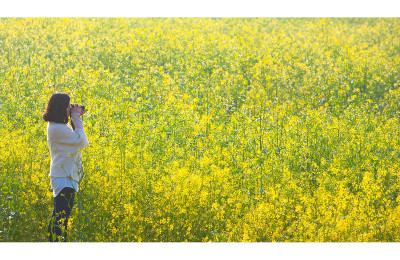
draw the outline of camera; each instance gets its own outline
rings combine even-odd
[[[80,105],[80,107],[81,107],[84,112],[85,110],[85,106],[84,105]],[[74,105],[71,105],[71,109],[73,106]]]

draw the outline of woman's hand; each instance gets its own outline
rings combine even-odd
[[[84,114],[86,112],[77,104],[73,104],[71,110],[71,114],[74,113],[79,113],[80,115],[80,116]]]

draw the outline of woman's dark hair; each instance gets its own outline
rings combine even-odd
[[[67,109],[69,105],[70,99],[69,95],[65,93],[55,92],[51,97],[47,105],[47,107],[45,111],[42,116],[42,117],[45,121],[50,122],[62,123],[67,124],[68,122]]]

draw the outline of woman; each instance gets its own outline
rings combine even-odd
[[[53,192],[54,210],[48,228],[50,242],[67,241],[67,228],[68,220],[73,205],[75,192],[78,192],[78,184],[83,175],[82,155],[80,150],[88,145],[88,140],[83,127],[83,123],[80,116],[84,114],[82,107],[77,104],[71,105],[69,94],[61,93],[54,93],[51,97],[42,118],[47,122],[47,137],[51,158],[51,163],[49,176],[51,177],[51,185]],[[68,118],[71,117],[71,121],[72,127],[68,125]],[[64,230],[61,230],[62,226]]]

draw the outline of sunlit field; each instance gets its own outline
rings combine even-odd
[[[56,91],[68,93],[72,102],[85,105],[84,125],[90,145],[82,151],[85,172],[71,215],[68,238],[73,242],[142,241],[256,241],[271,242],[400,241],[400,139],[400,18],[281,18],[218,18],[148,18],[122,19],[112,18],[82,19],[40,18],[22,19],[0,18],[0,241],[46,241],[47,227],[53,207],[50,179],[50,155],[46,137],[47,123],[40,118],[50,97]]]

